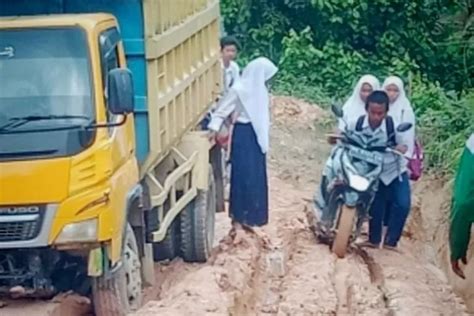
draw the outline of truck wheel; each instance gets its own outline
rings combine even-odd
[[[155,262],[166,260],[171,260],[175,258],[179,253],[179,218],[175,218],[175,219],[169,227],[165,239],[162,241],[157,243],[153,243],[153,257]]]
[[[181,233],[181,255],[186,262],[206,262],[209,257],[212,248],[214,236],[214,231],[216,204],[215,198],[216,194],[212,168],[209,168],[209,187],[207,191],[199,191],[197,197],[180,213]]]
[[[122,256],[122,264],[119,268],[111,277],[107,278],[105,275],[94,279],[92,285],[92,292],[95,316],[125,316],[128,312],[137,310],[141,306],[142,300],[142,285],[140,263],[138,248],[134,233],[130,225],[127,225],[126,235],[124,248]]]
[[[341,208],[334,241],[333,242],[331,250],[340,258],[344,258],[353,230],[354,221],[356,213],[356,208],[350,208],[345,205],[342,205]]]
[[[219,146],[216,145],[210,152],[212,169],[213,169],[214,181],[216,192],[215,198],[216,204],[216,212],[225,212],[225,192],[226,184],[225,177],[226,167],[224,150]]]

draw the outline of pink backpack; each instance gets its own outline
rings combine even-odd
[[[410,180],[415,181],[419,180],[422,175],[424,167],[424,156],[423,149],[420,142],[417,140],[415,140],[415,143],[413,155],[411,159],[409,159],[408,163],[408,167],[410,178]]]

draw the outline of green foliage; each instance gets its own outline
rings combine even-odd
[[[419,130],[422,135],[427,152],[429,166],[442,172],[449,171],[467,135],[473,129],[474,75],[474,3],[470,1],[426,0],[414,1],[392,0],[221,0],[226,31],[237,36],[243,44],[242,58],[243,63],[256,56],[265,55],[279,64],[280,70],[275,88],[281,93],[301,97],[326,105],[330,98],[347,97],[357,79],[363,74],[370,73],[382,78],[393,73],[404,78],[417,115]]]
[[[282,70],[281,76],[290,78],[297,78],[310,84],[322,87],[327,94],[340,95],[342,86],[350,87],[353,83],[354,75],[362,73],[362,68],[364,61],[363,56],[359,53],[346,48],[343,44],[329,41],[320,49],[316,48],[312,43],[312,34],[309,27],[299,33],[293,30],[290,31],[289,36],[283,39],[283,53],[279,63]]]
[[[446,96],[439,96],[445,102],[442,107],[436,108],[428,108],[425,113],[421,117],[420,123],[422,140],[425,145],[425,149],[428,165],[436,172],[442,173],[454,171],[465,143],[470,134],[474,131],[474,89],[469,94],[462,98],[456,99]]]
[[[329,108],[331,100],[325,92],[323,92],[321,88],[317,86],[308,84],[308,83],[300,79],[298,82],[296,78],[278,79],[275,84],[275,91],[280,95],[293,96],[304,100],[309,102],[313,102],[324,108]]]

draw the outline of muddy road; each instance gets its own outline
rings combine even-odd
[[[451,289],[443,272],[437,267],[432,255],[421,237],[424,226],[420,224],[418,216],[412,216],[399,252],[353,249],[342,261],[330,253],[328,246],[317,243],[309,227],[306,214],[320,175],[322,166],[330,149],[322,136],[329,126],[330,119],[324,111],[312,105],[289,98],[279,97],[274,100],[272,148],[269,158],[270,196],[270,224],[252,234],[240,232],[236,235],[229,234],[230,222],[226,214],[217,214],[216,246],[211,259],[207,264],[188,264],[178,259],[171,262],[156,265],[156,286],[145,293],[146,305],[133,315],[137,316],[220,315],[453,315],[466,315],[464,305]],[[10,315],[2,312],[0,307],[0,315]]]
[[[323,136],[330,119],[324,111],[312,105],[289,98],[276,98],[273,118],[272,151],[269,157],[270,181],[270,224],[254,234],[244,233],[238,236],[228,236],[229,222],[226,215],[220,214],[218,225],[218,243],[211,261],[204,265],[188,265],[179,260],[157,267],[157,287],[147,293],[148,302],[136,315],[356,315],[462,315],[466,313],[464,304],[452,291],[444,274],[429,257],[425,244],[415,241],[413,237],[422,227],[416,223],[417,219],[412,219],[407,231],[399,252],[353,249],[345,259],[341,260],[332,255],[327,246],[316,243],[313,234],[308,228],[306,213],[308,203],[312,198],[324,162],[329,151]]]

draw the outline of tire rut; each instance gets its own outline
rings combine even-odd
[[[385,284],[385,279],[381,265],[375,261],[375,260],[367,251],[360,247],[354,246],[354,251],[364,262],[368,269],[370,277],[371,282],[377,287],[383,296],[383,300],[385,307],[387,311],[387,315],[394,315],[395,312],[392,308],[393,305],[391,301],[390,296]]]
[[[330,251],[328,246],[317,242],[312,231],[312,222],[305,216],[304,205],[312,195],[330,149],[323,140],[307,135],[326,132],[323,127],[324,111],[289,99],[283,99],[276,103],[272,141],[274,148],[269,158],[270,192],[270,223],[261,230],[262,234],[250,234],[244,244],[236,245],[231,242],[223,242],[210,261],[203,265],[189,265],[182,262],[172,262],[168,268],[160,274],[161,291],[158,300],[150,303],[138,315],[142,316],[163,315],[275,315],[280,316],[293,315],[463,315],[446,282],[433,266],[427,265],[410,242],[402,239],[402,249],[409,253],[399,254],[382,250],[366,250],[354,247],[344,259],[337,259]],[[217,226],[222,228],[229,219],[224,216],[224,221]]]
[[[344,260],[339,259],[330,252],[328,246],[317,243],[310,229],[310,225],[304,220],[304,212],[301,203],[299,211],[295,211],[292,220],[285,218],[277,220],[278,234],[272,236],[273,246],[263,252],[258,261],[253,274],[247,291],[237,299],[237,308],[233,309],[232,315],[330,315],[391,315],[383,285],[383,276],[379,265],[362,249],[353,249]]]

